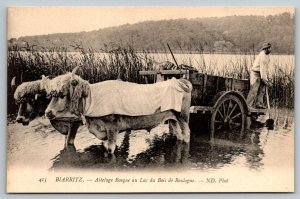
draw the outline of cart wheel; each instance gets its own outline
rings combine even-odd
[[[229,138],[240,137],[242,137],[244,132],[246,115],[245,114],[244,106],[239,98],[233,95],[228,95],[221,99],[216,106],[216,108],[213,112],[211,118],[211,141],[215,138],[224,138],[224,136],[229,136]]]

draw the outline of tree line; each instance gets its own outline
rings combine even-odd
[[[17,47],[26,50],[46,50],[58,48],[65,48],[69,51],[78,51],[91,48],[97,51],[106,52],[117,50],[120,47],[130,46],[138,51],[157,52],[163,52],[167,51],[166,46],[167,42],[171,46],[173,51],[180,53],[192,52],[199,53],[240,53],[257,52],[263,42],[269,42],[273,44],[273,53],[282,54],[293,54],[295,49],[295,16],[288,13],[283,13],[278,15],[260,16],[236,16],[184,19],[152,21],[146,21],[134,24],[128,24],[86,32],[70,33],[64,33],[33,36],[28,36],[17,38],[12,38],[8,40],[8,47],[10,51]]]

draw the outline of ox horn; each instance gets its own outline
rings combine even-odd
[[[37,100],[41,98],[43,96],[40,94],[35,94],[35,100]]]
[[[75,74],[82,65],[75,67],[72,71],[71,81],[71,85],[75,87],[78,83],[78,81],[74,78],[75,76]]]
[[[82,65],[78,66],[76,66],[72,71],[72,78],[75,74],[79,69]]]
[[[16,88],[16,76],[14,76],[11,81],[11,86],[12,90],[15,90]]]

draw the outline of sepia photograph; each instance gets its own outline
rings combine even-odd
[[[228,192],[294,192],[295,93],[295,7],[260,7],[151,6],[97,6],[91,7],[73,6],[17,6],[7,8],[7,114],[6,193],[173,193]]]

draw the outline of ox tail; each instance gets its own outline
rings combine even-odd
[[[193,87],[191,83],[189,83],[191,82],[185,79],[178,79],[179,82],[181,87],[185,92],[190,93],[192,91]]]

